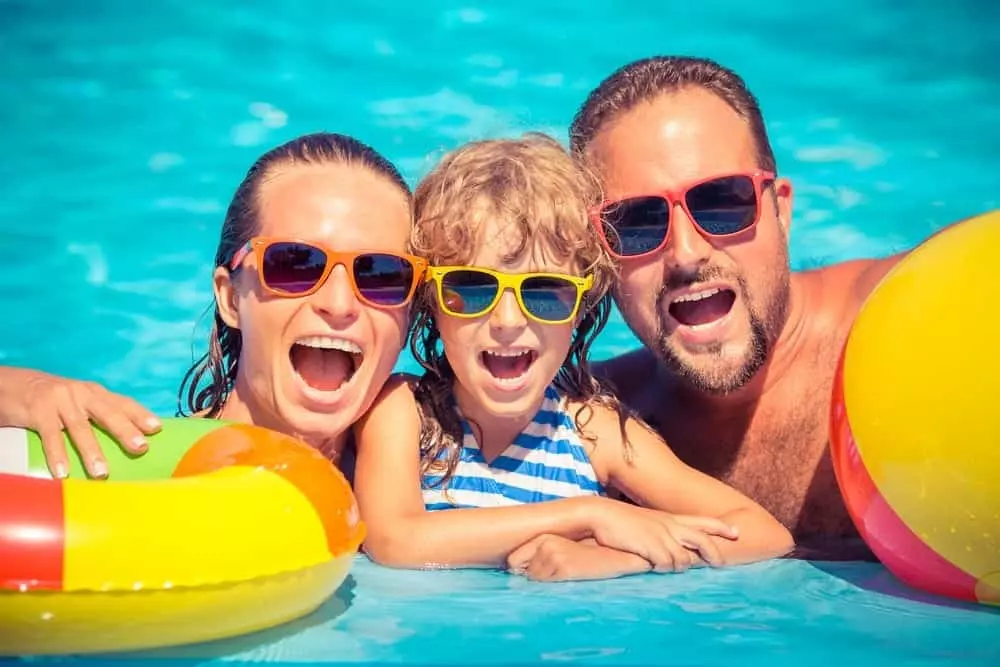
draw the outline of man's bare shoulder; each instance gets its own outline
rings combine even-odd
[[[827,317],[833,317],[842,322],[845,317],[852,319],[866,299],[884,277],[899,261],[904,255],[900,254],[878,259],[855,259],[795,273],[795,279],[799,281],[807,296],[808,315],[818,325],[825,326]]]

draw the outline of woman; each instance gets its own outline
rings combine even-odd
[[[396,168],[377,152],[353,138],[338,134],[318,133],[297,138],[260,156],[237,188],[224,220],[213,273],[215,313],[208,351],[186,374],[179,393],[179,413],[251,423],[295,435],[338,462],[352,424],[368,409],[393,369],[407,335],[410,299],[425,264],[404,252],[411,225],[410,190]],[[39,431],[53,475],[66,476],[68,459],[60,431],[67,430],[90,476],[107,477],[107,465],[90,427],[91,421],[105,428],[128,452],[143,453],[147,446],[145,437],[161,428],[156,417],[133,400],[111,393],[95,383],[74,381],[26,369],[0,368],[0,425],[27,427]]]

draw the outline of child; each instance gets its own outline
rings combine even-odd
[[[598,200],[598,188],[555,140],[533,133],[519,140],[494,140],[470,143],[449,155],[416,188],[412,252],[429,260],[428,279],[417,299],[411,349],[425,371],[421,378],[393,377],[356,429],[358,456],[354,487],[368,531],[366,551],[379,563],[401,567],[464,566],[511,566],[538,578],[598,578],[651,570],[679,571],[698,564],[732,564],[778,556],[792,548],[790,533],[758,505],[726,485],[683,464],[657,435],[634,418],[593,377],[586,363],[590,346],[609,318],[613,266],[589,220],[588,207]],[[607,488],[616,487],[640,507],[607,498]]]

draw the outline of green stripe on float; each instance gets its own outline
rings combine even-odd
[[[205,435],[227,424],[218,420],[192,417],[188,418],[163,418],[161,431],[146,438],[148,445],[147,452],[139,456],[130,455],[109,435],[102,428],[94,426],[92,432],[99,445],[108,464],[109,478],[118,481],[129,481],[170,478],[174,470],[187,451]],[[29,474],[50,477],[40,439],[33,431],[27,431],[28,464]],[[75,479],[88,479],[78,452],[64,431],[63,436],[69,462],[69,477]]]

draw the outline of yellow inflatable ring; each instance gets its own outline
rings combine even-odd
[[[226,638],[275,626],[311,613],[339,588],[366,533],[349,485],[337,468],[318,452],[295,439],[263,428],[202,419],[167,419],[144,456],[131,460],[114,445],[106,446],[111,474],[108,481],[80,479],[79,461],[73,461],[78,474],[61,481],[50,479],[34,432],[0,428],[0,604],[0,655],[44,655],[135,650]]]

